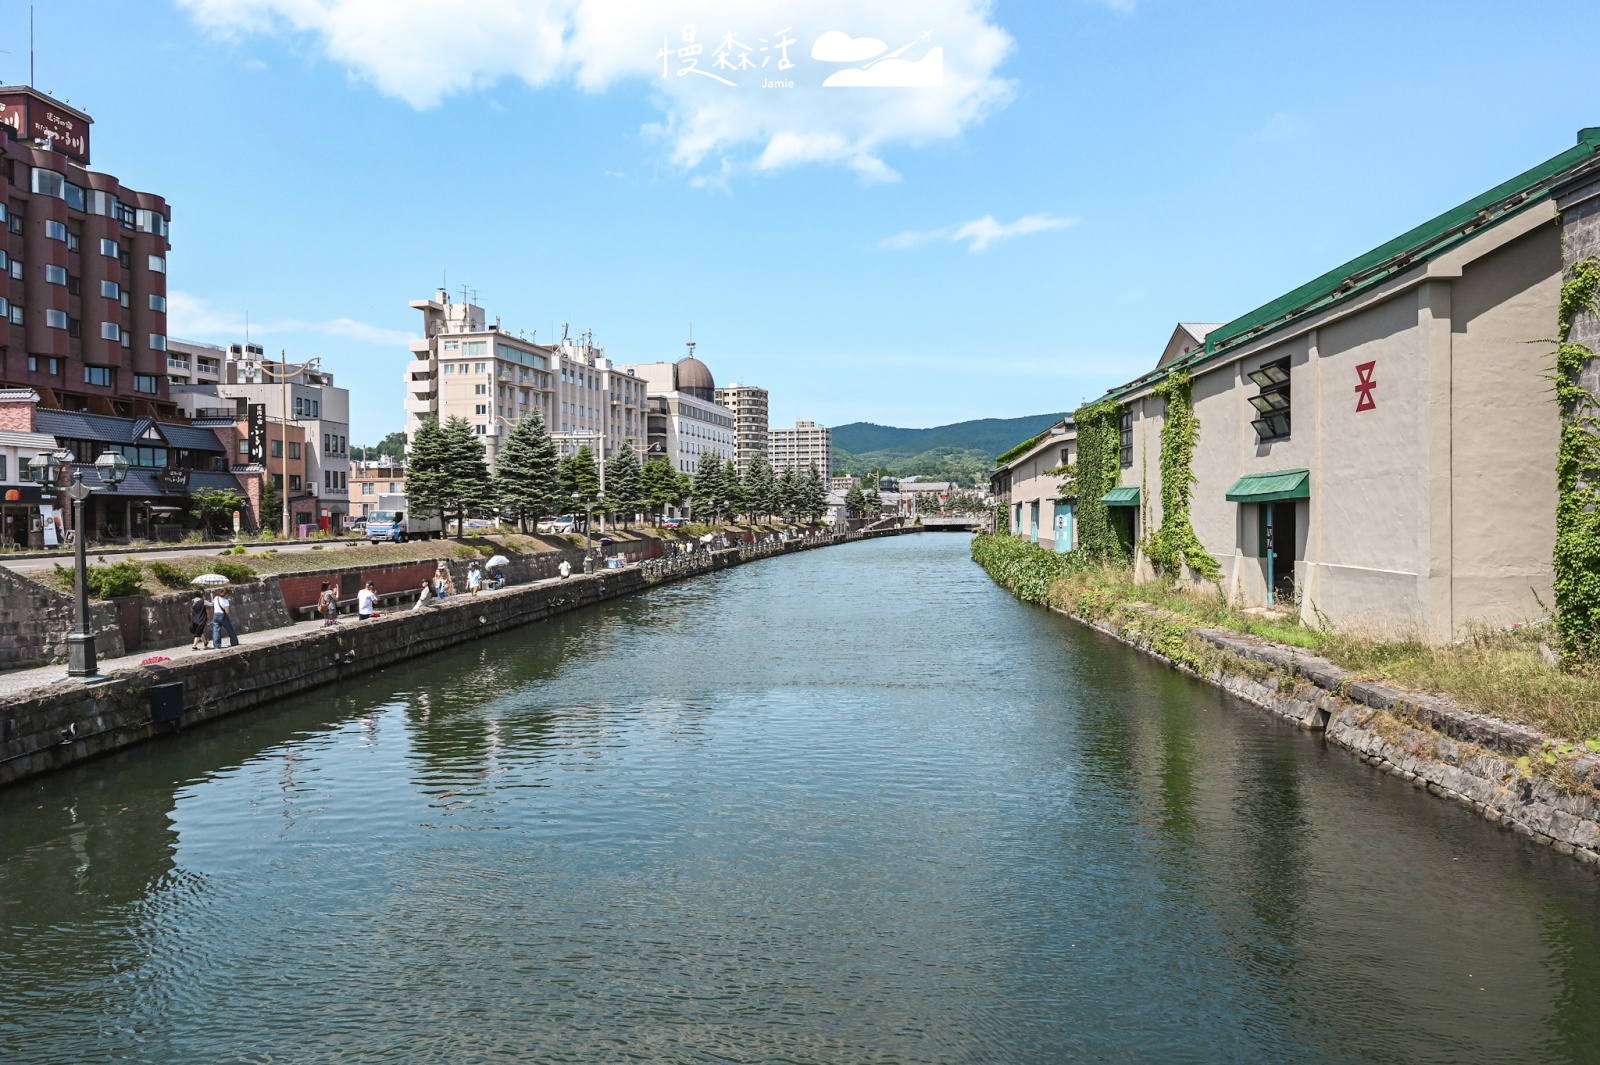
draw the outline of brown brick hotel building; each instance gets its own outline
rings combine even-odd
[[[90,170],[90,116],[26,86],[0,88],[0,187],[3,191],[0,244],[0,387],[28,387],[38,392],[41,407],[110,415],[174,418],[178,412],[167,392],[166,309],[169,209],[161,196],[129,189],[112,176]]]

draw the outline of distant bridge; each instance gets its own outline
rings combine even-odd
[[[985,513],[969,514],[930,514],[924,513],[919,516],[923,528],[930,531],[979,531],[986,528],[991,516]]]

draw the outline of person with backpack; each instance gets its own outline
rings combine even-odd
[[[322,582],[318,603],[318,610],[325,617],[324,626],[330,626],[338,623],[338,607],[337,594],[331,589],[330,582]]]

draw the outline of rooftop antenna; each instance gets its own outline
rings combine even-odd
[[[34,57],[35,53],[34,44],[34,6],[30,4],[29,12],[30,16],[29,37],[29,86],[32,87],[35,83]]]

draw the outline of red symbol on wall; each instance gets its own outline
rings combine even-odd
[[[1359,396],[1356,410],[1360,412],[1375,409],[1376,403],[1373,394],[1376,384],[1373,377],[1376,362],[1367,362],[1356,367],[1358,375],[1358,384],[1354,387]]]

